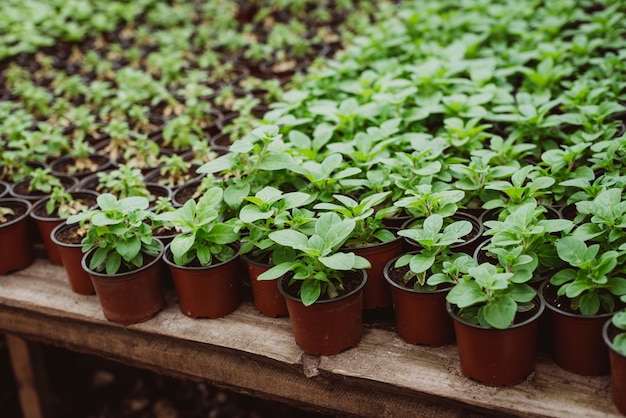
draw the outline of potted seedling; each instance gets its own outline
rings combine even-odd
[[[28,216],[31,209],[31,204],[27,201],[23,199],[13,198],[2,198],[0,201],[0,274],[5,274],[28,267],[34,260],[34,256],[32,239],[28,229]]]
[[[384,227],[383,220],[395,208],[384,205],[388,200],[390,192],[382,192],[366,195],[358,201],[347,195],[336,194],[332,197],[338,202],[321,202],[315,205],[312,209],[331,211],[336,213],[345,218],[351,219],[355,222],[355,226],[345,244],[345,248],[368,260],[371,266],[367,271],[368,279],[363,291],[363,309],[370,309],[381,308],[391,306],[391,294],[383,274],[383,270],[388,261],[400,255],[403,250],[403,242],[401,238],[394,234],[393,229]]]
[[[85,237],[82,241],[84,256],[82,260],[83,269],[90,275],[104,314],[106,319],[125,325],[145,321],[154,316],[164,304],[160,261],[163,253],[163,244],[154,238],[150,221],[154,215],[148,210],[149,200],[142,196],[133,196],[120,199],[109,193],[98,195],[97,207],[68,217],[67,223],[90,224]]]
[[[364,258],[342,250],[346,241],[355,227],[355,221],[351,219],[342,219],[337,213],[329,212],[318,216],[312,232],[308,225],[302,230],[290,229],[275,231],[269,234],[269,238],[284,248],[280,259],[275,251],[274,266],[259,276],[259,280],[279,280],[278,285],[286,300],[290,319],[296,342],[307,354],[330,355],[355,346],[360,342],[362,323],[362,290],[366,281],[365,269],[370,267],[370,263]]]
[[[307,224],[313,226],[314,213],[304,207],[312,200],[310,195],[302,192],[291,192],[285,193],[271,186],[267,186],[251,196],[245,197],[246,203],[239,212],[238,218],[244,232],[241,241],[240,253],[248,269],[255,307],[264,315],[274,317],[288,314],[286,303],[275,282],[257,280],[258,276],[269,269],[274,263],[274,251],[281,251],[282,247],[268,237],[272,231],[293,228],[302,230]]]
[[[239,232],[234,220],[229,222],[222,219],[220,208],[223,204],[223,190],[218,187],[210,187],[197,202],[191,198],[182,206],[173,211],[164,212],[154,217],[157,222],[168,222],[172,225],[180,228],[181,232],[171,242],[166,249],[164,259],[169,268],[177,293],[181,310],[184,314],[193,318],[203,317],[218,318],[233,312],[241,302],[239,283],[240,266],[238,262],[238,249],[234,244],[239,237]]]
[[[181,156],[176,153],[171,155],[163,155],[159,157],[159,163],[160,167],[153,170],[145,176],[145,182],[160,184],[174,190],[193,180],[199,176],[196,172],[199,165],[187,161]]]
[[[46,196],[50,195],[54,187],[69,189],[77,184],[77,180],[69,176],[60,174],[54,175],[49,168],[35,168],[30,172],[29,176],[22,180],[13,184],[10,191],[13,196],[27,200],[34,204]]]
[[[30,216],[34,219],[44,244],[44,247],[49,260],[52,264],[59,265],[63,265],[62,259],[57,248],[52,241],[51,234],[52,230],[58,225],[65,222],[68,217],[87,209],[96,205],[97,192],[86,190],[80,190],[68,191],[60,187],[54,187],[49,196],[39,200],[33,207]]]
[[[611,381],[613,400],[618,409],[622,414],[626,414],[626,401],[622,395],[626,389],[626,309],[621,309],[605,322],[603,329],[603,336],[604,342],[609,348],[611,376]],[[626,297],[622,297],[621,302],[626,304]]]
[[[526,283],[530,277],[525,268],[505,270],[500,264],[486,262],[467,269],[468,274],[452,287],[446,297],[449,313],[453,319],[462,372],[467,376],[490,386],[514,385],[524,380],[534,369],[538,322],[544,307],[543,299],[537,296],[537,291]],[[519,260],[523,266],[529,257],[524,257]]]
[[[437,214],[433,214],[424,220],[421,228],[413,228],[399,231],[398,235],[411,238],[418,245],[419,249],[397,257],[387,263],[384,270],[385,277],[391,288],[397,329],[401,338],[412,344],[427,344],[433,346],[442,346],[454,342],[454,329],[452,321],[446,310],[446,296],[451,287],[459,282],[461,275],[468,274],[468,268],[476,265],[472,257],[462,252],[455,253],[453,245],[462,241],[472,231],[472,225],[463,219],[444,226],[444,218]]]
[[[584,375],[599,375],[609,370],[609,358],[602,339],[602,327],[620,306],[619,297],[626,294],[626,279],[622,277],[622,270],[618,261],[626,249],[626,245],[622,245],[616,250],[609,250],[597,243],[589,245],[573,233],[556,241],[556,248],[559,256],[565,263],[564,268],[557,272],[541,288],[548,308],[550,336],[553,357],[559,366],[569,371]]]

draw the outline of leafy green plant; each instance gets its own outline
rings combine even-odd
[[[96,189],[100,192],[104,192],[114,194],[120,199],[132,196],[141,196],[150,200],[152,197],[146,185],[143,180],[143,176],[139,168],[135,168],[127,164],[122,164],[115,170],[97,173],[98,183]]]
[[[202,266],[208,266],[217,261],[225,261],[231,259],[235,254],[235,249],[230,245],[240,238],[235,222],[222,222],[218,208],[223,202],[223,190],[218,187],[212,187],[204,193],[197,203],[192,199],[188,200],[183,206],[173,211],[164,212],[156,216],[155,220],[161,222],[166,221],[181,229],[181,233],[174,238],[169,247],[175,263],[181,266],[189,265],[195,262]]]
[[[613,250],[599,252],[601,247],[598,243],[587,246],[585,241],[575,236],[566,236],[556,241],[556,247],[559,257],[571,267],[561,270],[552,276],[550,283],[558,288],[557,295],[564,296],[570,300],[569,306],[573,311],[578,311],[583,315],[594,315],[600,312],[613,312],[615,308],[615,303],[618,296],[626,295],[626,278],[619,277],[621,268],[618,268],[618,259],[620,252]],[[625,247],[620,247],[620,251],[624,251]]]
[[[364,196],[360,201],[358,201],[348,196],[336,194],[332,196],[340,203],[321,202],[315,205],[312,209],[319,210],[325,210],[334,212],[345,218],[351,219],[355,221],[355,227],[345,243],[346,248],[359,248],[380,243],[389,242],[395,239],[395,235],[389,230],[384,228],[383,219],[395,209],[392,207],[385,207],[384,204],[388,198],[391,192],[382,192]]]
[[[269,234],[269,238],[278,244],[284,247],[284,253],[280,258],[276,257],[274,261],[276,265],[260,275],[257,280],[270,280],[277,279],[290,272],[290,283],[300,283],[299,293],[303,304],[309,306],[319,299],[323,293],[330,298],[336,297],[343,288],[342,277],[342,272],[357,269],[362,269],[371,267],[367,260],[350,252],[340,252],[355,226],[355,221],[351,219],[343,219],[333,211],[321,215],[315,222],[314,230],[302,232],[295,229],[288,229],[276,231]]]
[[[539,206],[533,200],[518,207],[502,220],[489,220],[484,222],[486,229],[484,235],[491,236],[490,243],[483,248],[496,254],[503,253],[502,249],[520,247],[522,254],[532,257],[534,267],[541,265],[544,269],[557,268],[562,265],[554,249],[554,244],[558,237],[557,233],[568,232],[573,226],[572,221],[565,219],[550,219],[545,217],[546,207]]]
[[[241,207],[238,217],[242,227],[249,233],[241,237],[240,254],[248,254],[255,260],[267,261],[269,265],[274,263],[273,253],[277,248],[279,252],[281,247],[268,237],[271,232],[284,229],[304,229],[306,225],[311,225],[314,220],[314,213],[304,207],[312,201],[310,194],[299,192],[291,192],[285,193],[271,186],[267,186],[260,190],[253,196],[249,196],[245,198],[248,203]]]
[[[464,256],[460,260],[452,261],[452,266],[448,266],[448,271],[444,273],[443,264],[453,258],[452,244],[463,242],[462,238],[472,232],[472,224],[464,220],[456,221],[444,226],[444,219],[441,215],[433,214],[425,219],[419,228],[404,229],[399,231],[398,235],[409,238],[420,246],[418,252],[403,255],[395,262],[394,267],[410,266],[403,279],[406,284],[415,279],[414,288],[432,290],[440,283],[444,282],[451,277],[448,273],[452,271],[450,267],[460,267],[461,264],[468,265],[468,261]]]
[[[457,203],[461,201],[465,196],[464,191],[450,188],[444,185],[438,188],[430,184],[422,184],[415,187],[411,190],[407,191],[406,196],[395,202],[393,205],[403,209],[412,216],[417,218],[424,219],[434,214],[438,214],[445,218],[454,215],[458,209]],[[442,191],[437,189],[443,188]]]
[[[190,180],[196,175],[192,168],[192,164],[184,159],[183,157],[177,154],[170,155],[162,155],[159,159],[161,166],[159,170],[161,177],[158,183],[173,188],[181,186]]]
[[[49,168],[37,168],[32,170],[30,174],[30,179],[28,187],[28,192],[39,192],[47,194],[50,194],[55,187],[62,188],[64,187],[58,177],[54,176]]]
[[[512,325],[518,312],[525,312],[531,310],[534,305],[532,301],[536,295],[536,291],[526,283],[516,281],[516,276],[511,272],[504,272],[494,264],[488,263],[483,263],[475,267],[468,268],[468,276],[459,281],[449,292],[446,298],[449,303],[459,308],[458,315],[469,323],[500,329],[504,329]]]
[[[238,210],[246,197],[255,193],[266,185],[271,184],[279,187],[285,182],[284,175],[286,169],[295,166],[294,159],[287,151],[288,147],[284,142],[277,126],[269,125],[257,128],[250,134],[234,142],[230,148],[230,152],[204,164],[197,169],[196,173],[209,175],[218,174],[224,179],[225,186],[224,193],[224,200],[229,207]]]
[[[89,206],[84,203],[82,199],[76,199],[72,197],[72,194],[61,187],[54,187],[51,192],[45,207],[48,215],[56,214],[61,218],[67,218],[80,212],[88,210]]]
[[[105,271],[109,275],[115,274],[122,268],[130,270],[143,266],[145,256],[157,256],[162,248],[161,244],[153,238],[150,221],[154,214],[147,210],[149,202],[145,197],[135,196],[125,198],[118,200],[113,194],[105,193],[97,197],[97,207],[68,217],[66,222],[69,224],[78,223],[82,225],[89,224],[87,233],[82,242],[84,253],[96,247],[88,266],[91,270],[99,272]]]
[[[526,203],[533,201],[550,203],[550,188],[556,181],[554,178],[543,175],[539,172],[538,167],[533,165],[526,165],[511,175],[510,181],[500,180],[495,180],[484,186],[486,189],[499,191],[501,196],[484,203],[483,208],[488,209],[499,209],[504,214],[512,212],[518,207]]]

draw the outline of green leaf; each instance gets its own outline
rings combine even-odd
[[[206,242],[214,244],[223,245],[233,243],[240,237],[236,230],[235,226],[230,224],[224,223],[218,223],[213,226],[206,236]]]
[[[461,308],[463,308],[487,301],[488,297],[481,288],[475,281],[465,280],[460,282],[450,290],[446,298],[447,301]]]
[[[228,153],[204,164],[195,171],[200,174],[213,174],[228,170],[235,166],[237,162],[236,158],[236,154],[232,153]]]
[[[612,343],[612,348],[619,352],[621,355],[626,356],[626,333],[621,333],[615,337]]]
[[[341,253],[336,253],[329,256],[325,256],[319,257],[319,261],[327,267],[334,270],[350,270],[354,269],[357,264],[357,258],[355,254],[351,252],[349,253],[343,253],[339,252]],[[370,267],[369,262],[366,268]]]
[[[279,170],[286,169],[294,165],[294,161],[290,154],[283,153],[268,153],[257,163],[256,167],[260,170],[274,171]]]
[[[117,244],[115,248],[118,253],[122,256],[124,260],[128,262],[135,258],[142,248],[142,244],[140,238],[136,236],[124,241],[121,240],[117,242]]]
[[[577,267],[583,264],[588,260],[584,257],[587,251],[587,247],[583,241],[573,236],[566,236],[556,241],[557,253],[562,260],[568,262],[571,266]]]
[[[170,250],[175,257],[180,258],[187,254],[187,252],[191,249],[195,242],[195,235],[177,235],[172,241],[170,245]]]
[[[599,312],[600,306],[600,299],[597,293],[591,292],[583,294],[580,298],[579,303],[579,308],[582,315],[586,316],[590,316],[595,315]]]
[[[299,250],[305,250],[309,248],[309,244],[307,236],[302,233],[298,231],[292,230],[278,230],[280,231],[275,231],[269,234],[269,238],[278,244],[284,246],[293,248]]]
[[[263,211],[258,207],[252,204],[249,204],[241,208],[239,215],[240,220],[246,223],[250,223],[251,224],[259,220],[263,220],[268,219],[274,214],[271,210],[267,211]]]
[[[482,307],[479,313],[479,317],[482,317],[491,326],[498,329],[507,329],[513,322],[517,309],[517,304],[512,298],[504,296],[496,299],[487,304]]]
[[[341,246],[353,231],[355,227],[355,221],[348,219],[342,219],[335,213],[329,212],[331,213],[325,213],[320,216],[315,224],[315,233],[323,238],[327,249],[335,249]]]
[[[246,182],[241,181],[236,183],[229,185],[224,191],[223,197],[224,201],[229,207],[234,208],[238,208],[243,202],[245,198],[249,195],[250,189],[250,184]]]
[[[107,274],[112,275],[117,273],[120,267],[121,263],[121,256],[116,252],[110,252],[106,260],[106,265],[105,269]]]
[[[108,211],[117,209],[117,200],[114,195],[113,195],[109,193],[105,193],[100,195],[99,195],[96,200],[99,208],[104,211]]]
[[[108,249],[100,247],[94,251],[89,264],[89,269],[96,271],[100,271],[100,267],[104,264],[107,259],[108,253]]]
[[[309,306],[316,302],[319,298],[321,294],[321,285],[320,281],[312,279],[302,281],[300,292],[300,297],[302,302],[305,306]]]
[[[296,266],[296,262],[284,262],[272,267],[261,274],[257,278],[257,280],[273,280],[283,276],[285,274],[290,271]]]
[[[149,206],[149,200],[142,196],[130,196],[123,199],[119,200],[118,205],[126,212],[137,210],[146,210]]]
[[[435,261],[435,256],[431,255],[415,254],[410,260],[409,267],[412,272],[417,273],[422,273],[430,269],[433,265]]]

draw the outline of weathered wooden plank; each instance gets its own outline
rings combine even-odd
[[[271,319],[258,314],[250,303],[245,303],[233,314],[217,320],[193,320],[180,314],[173,291],[169,291],[167,307],[152,320],[126,328],[104,321],[96,297],[75,295],[69,290],[63,270],[38,259],[31,268],[0,279],[0,330],[18,333],[75,349],[94,353],[182,377],[204,379],[244,391],[343,413],[367,416],[457,416],[465,410],[496,414],[545,417],[576,416],[594,417],[619,416],[610,399],[608,376],[588,378],[565,372],[540,354],[535,373],[525,382],[512,388],[489,388],[462,377],[455,346],[436,348],[411,346],[400,340],[394,332],[375,326],[366,326],[360,346],[335,356],[310,359],[295,345],[287,318]]]
[[[43,365],[42,353],[39,344],[31,342],[10,334],[6,336],[7,347],[9,351],[11,363],[18,388],[18,392],[24,418],[50,418],[52,415],[49,400],[47,379]]]

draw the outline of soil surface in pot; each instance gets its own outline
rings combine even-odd
[[[7,223],[23,215],[27,210],[25,207],[20,204],[16,204],[10,203],[12,204],[5,204],[4,203],[5,207],[9,207],[13,212],[13,214],[10,214],[4,215],[5,220],[4,222],[0,222],[0,226],[3,223]]]
[[[84,236],[83,231],[77,223],[74,227],[68,228],[64,230],[59,232],[55,237],[60,241],[69,244],[81,244],[82,240]]]
[[[46,209],[46,205],[41,205],[43,206],[38,207],[34,210],[35,214],[41,217],[46,218],[58,218],[58,212],[56,211],[50,214],[48,214]],[[86,195],[80,198],[80,203],[90,208],[97,206],[97,196],[93,195]]]
[[[580,311],[572,309],[570,304],[571,300],[566,297],[559,297],[557,293],[558,292],[558,288],[548,283],[545,286],[543,295],[547,304],[555,307],[564,312],[575,315],[581,315]],[[616,298],[616,302],[614,311],[622,310],[626,305],[625,303],[621,302]],[[602,309],[598,314],[602,314],[605,313]]]
[[[417,281],[417,278],[413,277],[408,282],[404,283],[404,278],[405,274],[409,271],[409,266],[396,267],[392,268],[388,271],[389,278],[394,282],[400,286],[409,289],[413,289]],[[441,289],[452,286],[448,284],[441,284],[432,290],[437,290]]]

